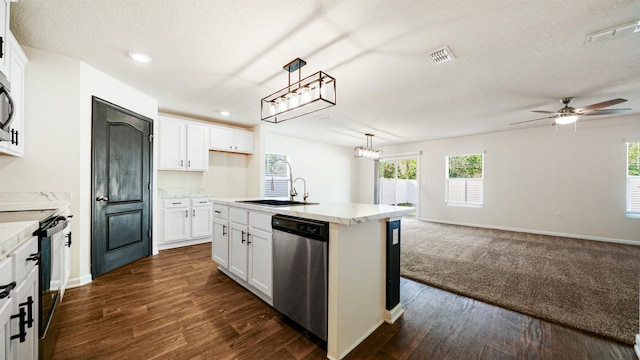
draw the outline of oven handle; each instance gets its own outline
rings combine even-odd
[[[69,221],[65,219],[64,221],[59,222],[54,226],[45,230],[43,230],[41,235],[45,237],[50,237],[55,234],[63,230],[68,226],[69,222]]]

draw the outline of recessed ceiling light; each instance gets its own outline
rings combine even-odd
[[[139,62],[144,63],[148,63],[152,60],[151,57],[143,53],[133,52],[129,52],[128,55],[133,59]]]
[[[228,111],[220,111],[220,113],[219,111],[220,115],[225,116],[229,116],[230,114],[230,112]]]

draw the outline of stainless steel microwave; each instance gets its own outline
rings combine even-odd
[[[18,140],[18,132],[11,128],[10,126],[13,119],[14,111],[14,105],[11,97],[9,80],[0,72],[0,141],[9,141],[14,144],[17,144]]]

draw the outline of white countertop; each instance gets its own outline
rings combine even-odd
[[[212,203],[253,210],[317,220],[346,225],[350,225],[375,221],[382,219],[400,217],[413,212],[416,208],[409,207],[356,203],[322,203],[314,205],[278,206],[268,206],[256,204],[238,202],[236,201],[253,200],[257,198],[227,198],[225,199],[209,199]]]

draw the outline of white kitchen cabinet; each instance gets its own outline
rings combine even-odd
[[[212,204],[206,199],[191,199],[191,238],[211,237],[213,230],[212,217],[213,219],[213,211]]]
[[[13,301],[12,292],[15,287],[15,282],[13,282],[13,275],[12,260],[10,257],[0,260],[0,293],[2,294],[0,300],[0,359],[11,359],[11,348],[10,344],[11,330],[11,316],[13,313]]]
[[[11,85],[11,95],[14,105],[14,110],[13,119],[10,125],[12,137],[11,141],[0,141],[0,152],[10,155],[17,156],[22,156],[24,152],[24,83],[25,65],[28,61],[28,59],[12,34],[8,31],[6,39],[9,41],[5,46],[8,52],[5,54],[9,65],[7,68],[7,77]],[[3,0],[0,0],[1,5]]]
[[[227,269],[228,267],[229,245],[229,231],[228,210],[227,206],[213,205],[213,229],[212,252],[212,260],[216,261],[220,267]]]
[[[164,221],[161,230],[161,242],[158,248],[161,250],[211,241],[213,232],[213,211],[212,204],[203,198],[194,199],[182,198],[180,199],[167,199],[163,200],[162,217]]]
[[[230,235],[229,240],[229,271],[250,286],[249,288],[258,290],[269,298],[272,298],[272,250],[271,215],[269,214],[230,207],[229,212]]]
[[[172,118],[165,116],[159,116],[160,137],[159,144],[159,170],[175,170],[198,171],[204,171],[208,170],[208,150],[209,136],[207,127],[198,123]]]
[[[10,345],[11,359],[38,359],[39,339],[39,288],[39,268],[37,264],[38,244],[38,237],[33,237],[20,246],[9,255],[12,261],[13,276],[16,286],[11,292],[12,304],[12,314],[10,320]]]
[[[253,153],[253,133],[248,131],[218,126],[212,126],[210,129],[210,149],[214,150],[230,152],[245,153],[249,154]]]
[[[0,0],[0,71],[8,78],[10,64],[9,62],[8,55],[9,49],[7,36],[10,32],[10,28],[9,24],[10,20],[10,0]]]

